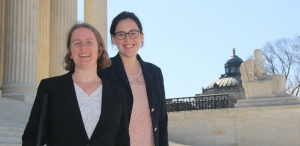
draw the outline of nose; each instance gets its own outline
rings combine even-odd
[[[84,43],[83,42],[80,46],[80,49],[85,49],[87,45]]]
[[[128,35],[130,34],[126,34],[125,39],[126,40],[131,40],[130,36]]]

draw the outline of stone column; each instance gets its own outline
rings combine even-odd
[[[106,47],[107,47],[108,44],[107,39],[107,0],[85,0],[84,3],[84,21],[94,26],[100,33],[104,41]],[[104,48],[106,49],[108,48]]]
[[[50,73],[50,77],[64,74],[67,72],[63,69],[62,62],[63,64],[63,59],[67,51],[67,46],[66,44],[68,32],[71,27],[77,22],[77,0],[51,0],[50,21],[51,26],[50,27],[50,69],[49,67]]]
[[[5,16],[6,6],[6,0],[0,0],[0,88],[3,83],[4,63],[4,54],[5,52],[4,53],[5,31],[5,18],[6,14]]]
[[[39,84],[42,79],[50,77],[49,76],[49,68],[50,40],[50,0],[39,0],[39,34],[38,40],[39,38],[38,45],[38,69],[37,84]]]
[[[36,94],[37,86],[37,73],[38,39],[38,14],[39,0],[6,0],[6,20],[5,39],[5,60],[4,71],[3,84],[1,87],[2,93],[2,97],[25,101],[26,102],[32,102]]]

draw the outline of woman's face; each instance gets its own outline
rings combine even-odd
[[[133,38],[135,39],[130,38],[128,34],[127,33],[125,39],[120,40],[120,39],[117,38],[117,36],[112,36],[112,42],[118,47],[120,56],[123,57],[129,58],[134,57],[136,57],[136,55],[142,43],[144,38],[144,34],[142,33],[140,33],[137,38]],[[135,30],[139,31],[139,29],[136,23],[131,19],[129,18],[119,21],[116,27],[115,33],[122,32],[128,33],[129,32],[133,30]]]
[[[77,67],[78,68],[83,69],[95,67],[97,70],[97,60],[99,55],[98,48],[98,43],[94,34],[93,31],[85,27],[81,27],[74,30],[71,37],[71,44],[70,46],[71,56],[70,56],[73,60],[75,64],[75,71]]]

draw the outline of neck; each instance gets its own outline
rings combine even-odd
[[[127,74],[134,74],[139,71],[140,67],[140,64],[138,60],[137,61],[137,57],[136,55],[132,57],[129,57],[131,58],[121,56],[122,61],[124,65],[125,70]]]
[[[82,69],[75,68],[75,70],[72,76],[73,76],[73,81],[74,79],[74,77],[76,81],[83,82],[92,82],[96,80],[98,78],[99,78],[97,74],[97,66],[96,68]]]

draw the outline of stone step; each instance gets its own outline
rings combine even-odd
[[[2,122],[7,123],[12,123],[13,125],[16,124],[26,125],[28,121],[28,118],[22,119],[24,118],[1,118],[0,121],[0,127],[2,124],[1,125]],[[20,127],[21,128],[26,126],[8,126],[11,127]]]
[[[22,132],[18,132],[4,131],[0,131],[0,138],[1,136],[4,137],[12,137],[21,138],[23,134]]]
[[[299,100],[299,98],[294,96],[290,97],[278,97],[262,98],[253,98],[249,99],[237,100],[237,103],[245,103],[254,102],[258,102],[273,101],[277,101],[292,100]]]
[[[0,146],[22,146],[22,144],[7,144],[3,143],[1,144],[0,142]]]
[[[5,136],[0,136],[0,143],[5,144],[22,144],[22,140],[21,137],[9,137],[7,136],[3,137]]]
[[[4,126],[0,126],[0,131],[4,131],[15,132],[19,132],[23,133],[25,128],[12,127]]]
[[[9,127],[26,128],[25,127],[27,123],[27,121],[25,122],[14,122],[2,120],[0,118],[0,126]]]
[[[177,143],[172,141],[169,141],[169,146],[189,146],[191,145],[186,145]],[[0,146],[1,146],[1,145],[0,144]]]
[[[5,103],[1,103],[0,106],[1,109],[5,109],[6,111],[15,110],[22,110],[31,111],[32,106],[22,105],[14,105],[14,103],[9,103],[12,105],[8,105]]]
[[[290,105],[298,105],[300,104],[300,100],[282,100],[280,101],[257,101],[240,103],[240,102],[234,105],[235,108],[252,107],[256,107],[271,106],[275,106]]]
[[[24,104],[28,105],[32,105],[32,103],[29,103],[21,101],[11,99],[5,98],[0,98],[0,102],[3,103],[9,103],[14,102],[16,104],[20,104],[24,105]]]

